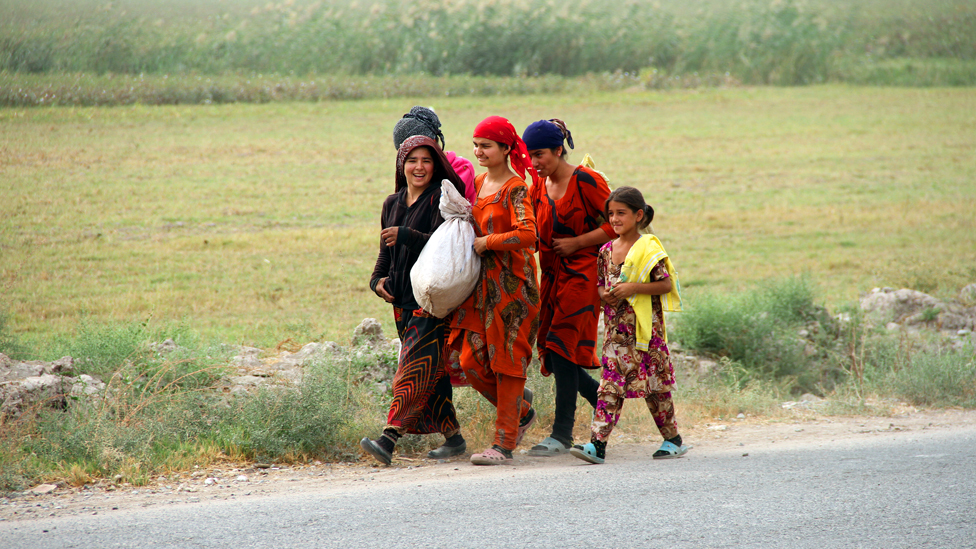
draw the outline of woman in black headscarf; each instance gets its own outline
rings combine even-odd
[[[396,123],[393,133],[394,146],[398,149],[406,138],[416,135],[424,135],[440,143],[442,149],[446,148],[443,134],[441,130],[441,123],[438,116],[432,109],[420,106],[414,106]],[[465,191],[461,193],[473,204],[476,200],[476,194],[474,190],[474,182],[475,172],[472,162],[465,158],[457,155],[453,152],[445,150],[444,154],[450,165],[464,183]]]
[[[439,209],[442,180],[448,179],[461,194],[465,186],[450,165],[438,144],[427,136],[406,137],[398,151],[395,192],[384,201],[381,217],[380,250],[369,285],[377,295],[393,305],[396,325],[402,344],[398,368],[393,381],[393,397],[384,431],[378,439],[362,438],[361,447],[380,462],[390,465],[393,450],[398,439],[405,434],[443,433],[446,439],[445,444],[429,453],[429,457],[436,459],[460,455],[466,451],[466,444],[461,434],[453,404],[451,384],[442,359],[447,326],[447,320],[437,318],[423,310],[415,300],[410,280],[410,271],[431,234],[443,221]]]

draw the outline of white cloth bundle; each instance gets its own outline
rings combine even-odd
[[[475,233],[472,223],[471,204],[456,189],[450,181],[445,179],[442,186],[439,208],[444,221],[432,234],[411,270],[411,282],[415,299],[424,310],[439,318],[444,318],[465,301],[473,291],[480,275],[480,257],[473,248]]]

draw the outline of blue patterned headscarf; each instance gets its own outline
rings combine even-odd
[[[551,119],[549,120],[540,120],[533,123],[528,126],[523,133],[522,139],[525,143],[528,150],[551,149],[564,146],[564,138],[570,149],[574,149],[574,145],[571,134],[560,119]]]

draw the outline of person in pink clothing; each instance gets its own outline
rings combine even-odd
[[[399,149],[404,140],[414,135],[421,135],[426,136],[439,143],[448,161],[465,186],[465,196],[473,205],[477,199],[474,183],[475,173],[472,162],[445,149],[444,136],[440,129],[441,124],[437,115],[432,109],[420,106],[415,106],[396,123],[393,133],[394,146]]]

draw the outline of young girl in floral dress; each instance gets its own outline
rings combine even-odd
[[[689,448],[683,444],[677,429],[671,392],[675,383],[673,369],[670,359],[663,312],[681,310],[676,273],[666,252],[656,236],[639,233],[641,229],[648,227],[653,217],[653,208],[646,204],[640,191],[632,187],[621,187],[610,193],[605,206],[605,214],[618,238],[602,246],[597,259],[598,291],[603,302],[605,329],[602,362],[603,373],[598,393],[598,401],[591,429],[591,442],[571,449],[572,455],[591,463],[604,463],[608,438],[619,419],[625,398],[643,398],[664,440],[662,446],[653,455],[654,459],[676,458],[685,454]]]

